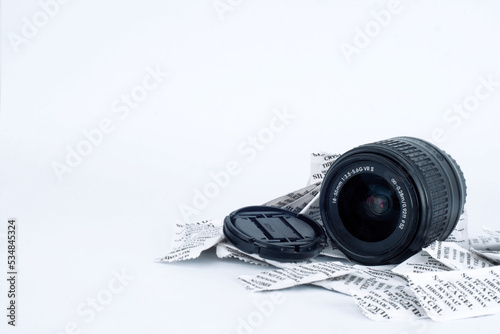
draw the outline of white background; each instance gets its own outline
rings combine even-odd
[[[14,216],[18,222],[18,327],[6,326],[6,279],[0,279],[0,333],[60,333],[74,325],[82,333],[235,333],[241,321],[259,312],[253,301],[270,300],[270,294],[247,293],[236,277],[263,269],[232,260],[218,260],[212,251],[196,260],[169,265],[153,262],[166,253],[175,221],[183,221],[180,208],[192,207],[194,195],[212,181],[209,172],[222,172],[230,161],[238,161],[241,170],[202,209],[189,214],[190,221],[221,217],[242,206],[261,203],[305,185],[309,171],[309,154],[314,151],[343,152],[358,145],[403,134],[429,139],[434,131],[442,131],[446,137],[439,145],[457,159],[467,177],[470,233],[479,233],[481,226],[500,229],[498,207],[500,130],[500,86],[466,116],[448,115],[447,110],[473,97],[477,86],[489,76],[500,82],[500,4],[494,1],[405,1],[381,29],[370,12],[387,10],[389,1],[172,1],[76,1],[51,7],[52,15],[45,23],[40,3],[32,0],[2,1],[1,15],[0,206],[0,257],[2,272],[6,272],[6,220]],[[350,297],[311,286],[282,291],[283,300],[253,333],[347,332],[394,333],[497,332],[500,315],[442,323],[430,321],[377,323],[366,319]],[[76,149],[86,138],[83,132],[95,129],[106,118],[112,123],[113,131],[104,135],[81,162],[58,180],[53,163],[65,164],[68,149]],[[115,271],[123,270],[133,277],[92,320],[77,313],[78,307],[106,291]],[[123,95],[134,92],[148,74],[147,67],[169,73],[127,116],[113,108]],[[276,110],[287,110],[296,117],[251,157],[240,150],[251,146],[248,138],[265,132]],[[342,42],[354,46],[356,33],[368,27],[372,36],[348,60],[341,50]],[[26,26],[35,22],[41,27],[29,30]]]

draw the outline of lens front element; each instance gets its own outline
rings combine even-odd
[[[367,198],[366,203],[372,214],[379,216],[385,214],[389,209],[391,205],[390,201],[387,196],[382,195],[378,194],[376,195],[372,195]]]
[[[339,195],[339,212],[340,218],[346,229],[355,237],[363,241],[374,242],[383,240],[390,236],[394,231],[398,224],[400,213],[400,203],[395,192],[387,181],[378,175],[370,174],[360,174],[351,178],[343,187]]]

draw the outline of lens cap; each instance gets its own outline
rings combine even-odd
[[[234,211],[225,218],[223,230],[226,238],[240,250],[247,253],[255,253],[263,258],[283,262],[309,259],[319,254],[324,248],[326,244],[326,236],[321,226],[316,222],[308,217],[285,210],[266,206],[250,206]]]

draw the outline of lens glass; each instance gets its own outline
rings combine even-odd
[[[372,174],[364,173],[354,176],[348,180],[340,192],[338,200],[339,214],[343,224],[348,231],[356,238],[368,242],[377,242],[388,238],[394,231],[397,227],[400,215],[400,203],[396,192],[386,180],[379,176]]]
[[[367,205],[373,214],[378,215],[382,215],[386,213],[388,211],[389,207],[390,199],[389,200],[386,196],[380,194],[369,196],[366,202]]]

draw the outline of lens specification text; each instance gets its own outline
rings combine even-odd
[[[343,182],[347,181],[350,177],[356,174],[363,172],[373,172],[375,171],[375,167],[369,166],[361,166],[363,167],[359,167],[351,169],[351,171],[347,171],[341,179]]]
[[[403,190],[396,180],[392,177],[391,181],[394,185],[396,188],[397,194],[399,195],[402,209],[401,212],[401,220],[399,226],[399,227],[402,231],[405,228],[408,211],[407,204],[405,198],[405,194]]]
[[[17,276],[17,262],[16,254],[17,250],[16,237],[17,237],[16,230],[17,227],[15,219],[9,219],[7,226],[7,283],[8,281],[7,290],[8,290],[7,295],[8,300],[7,309],[7,321],[8,325],[15,326],[16,324],[16,296],[17,292],[16,288]]]

